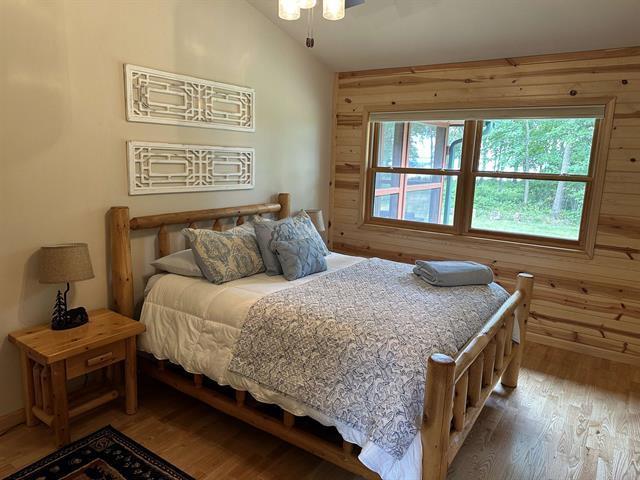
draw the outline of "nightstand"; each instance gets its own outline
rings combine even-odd
[[[19,348],[20,354],[26,424],[32,426],[41,421],[54,430],[57,445],[62,446],[70,442],[69,420],[94,408],[119,397],[122,389],[119,385],[116,364],[124,363],[124,390],[126,414],[135,414],[137,407],[136,337],[145,330],[145,325],[110,310],[100,309],[89,313],[89,322],[82,326],[67,330],[51,330],[49,324],[29,328],[9,334],[9,340]],[[67,381],[104,368],[106,373],[97,388],[84,392],[74,392],[72,399],[67,396]]]

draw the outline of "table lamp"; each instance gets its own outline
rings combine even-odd
[[[63,294],[58,290],[52,316],[51,329],[56,330],[62,330],[76,327],[84,324],[89,320],[85,308],[81,307],[67,310],[67,295],[70,289],[69,283],[94,278],[91,261],[87,244],[83,243],[69,243],[56,245],[43,246],[40,251],[40,283],[49,284],[66,283],[66,289]]]

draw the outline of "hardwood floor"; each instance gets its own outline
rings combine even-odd
[[[640,369],[539,345],[530,345],[527,349],[519,387],[511,392],[499,387],[493,394],[449,471],[449,480],[514,479],[564,479],[631,480],[640,478]],[[139,412],[129,417],[116,405],[105,407],[74,421],[71,429],[72,439],[77,439],[109,423],[167,460],[199,479],[257,479],[261,480],[308,479],[355,480],[354,476],[271,436],[215,411],[196,401],[159,384],[141,382]],[[20,425],[0,437],[0,478],[55,450],[50,430],[42,425],[30,428]]]
[[[617,479],[634,480],[640,478],[640,368],[534,344],[529,344],[519,387],[512,391],[497,388],[449,471],[449,479],[595,479],[602,480]]]

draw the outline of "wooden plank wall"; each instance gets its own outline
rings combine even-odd
[[[493,266],[498,282],[512,289],[517,271],[529,271],[537,277],[530,319],[530,340],[580,352],[640,365],[640,47],[466,63],[341,73],[336,76],[331,215],[329,237],[334,250],[411,262],[418,258],[448,258],[471,259]],[[438,103],[519,100],[564,99],[568,98],[615,97],[616,104],[594,257],[579,256],[450,236],[438,238],[400,229],[378,230],[360,227],[363,190],[362,175],[365,163],[363,120],[365,108],[425,104],[437,108]]]

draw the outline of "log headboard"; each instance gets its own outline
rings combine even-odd
[[[277,214],[279,219],[285,218],[290,215],[290,193],[280,193],[277,197],[277,203],[269,203],[211,209],[166,213],[130,218],[129,207],[116,206],[109,209],[111,265],[111,277],[113,301],[113,310],[132,318],[134,314],[134,287],[133,280],[130,235],[130,230],[157,229],[158,247],[157,257],[162,257],[171,253],[170,239],[167,226],[174,225],[186,225],[192,228],[199,228],[197,223],[214,221],[209,228],[216,230],[222,230],[222,224],[221,219],[234,218],[237,225],[243,224],[247,215]]]

